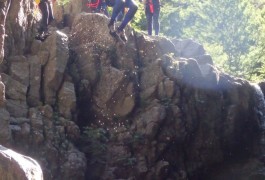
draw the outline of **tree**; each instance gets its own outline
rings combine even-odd
[[[167,3],[165,3],[162,9],[161,24],[161,30],[165,35],[183,39],[186,38],[192,38],[197,40],[203,44],[206,49],[212,56],[217,66],[234,75],[250,79],[261,73],[261,68],[263,66],[264,55],[261,54],[262,46],[265,42],[263,34],[264,27],[261,16],[261,12],[257,9],[255,5],[249,1],[245,0],[210,0],[206,1],[194,0],[188,0],[182,1],[176,0],[172,0]]]

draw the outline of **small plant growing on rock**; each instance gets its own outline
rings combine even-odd
[[[170,106],[174,105],[171,98],[165,97],[162,99],[161,98],[161,102],[160,100],[161,104],[162,104],[166,107],[170,107]]]
[[[86,153],[89,155],[90,159],[90,163],[92,164],[96,163],[105,164],[106,159],[105,157],[107,149],[107,145],[106,144],[108,141],[107,133],[105,129],[101,128],[85,127],[83,133],[82,137],[86,142]]]
[[[126,162],[125,160],[124,166],[133,166],[137,164],[137,159],[135,157],[131,157],[126,159],[128,160]]]
[[[125,167],[131,167],[137,164],[137,159],[135,157],[131,157],[123,156],[125,157],[121,157],[117,160],[118,164],[119,164]]]
[[[129,139],[128,140],[126,143],[126,146],[127,144],[130,148],[134,149],[138,147],[138,146],[142,146],[144,144],[145,140],[145,138],[143,134],[138,132],[135,132],[135,134],[133,134],[133,136]]]

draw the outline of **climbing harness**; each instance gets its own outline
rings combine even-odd
[[[93,0],[88,0],[88,3],[85,5],[90,8],[93,13],[100,13],[106,15],[108,18],[109,16],[108,12],[106,6],[107,5],[103,6],[105,5],[102,5],[106,3],[102,2],[100,1],[102,0],[95,0],[97,1]],[[100,10],[99,8],[100,6]]]
[[[99,0],[95,1],[97,2],[92,2],[92,0],[87,0],[89,1],[86,5],[91,8],[97,8],[99,4]]]
[[[153,0],[148,0],[148,4],[150,12],[153,14],[154,12],[154,5],[152,1]]]

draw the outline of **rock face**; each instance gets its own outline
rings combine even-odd
[[[1,179],[5,179],[14,180],[21,179],[21,180],[25,179],[32,180],[36,179],[41,180],[43,179],[43,176],[41,168],[37,162],[31,158],[26,156],[24,156],[13,151],[2,146],[0,146],[0,167]]]
[[[8,35],[5,39],[5,56],[23,55],[23,54],[28,52],[30,47],[30,45],[34,37],[35,28],[30,28],[34,26],[34,19],[32,11],[33,11],[34,6],[33,1],[29,0],[19,0],[15,2],[17,3],[10,3],[12,1],[6,1],[11,4],[10,5],[7,17],[6,18],[6,34],[9,34]]]
[[[106,31],[107,20],[103,16],[83,13],[77,16],[72,27],[70,42],[73,63],[71,67],[75,84],[81,96],[77,100],[78,108],[80,112],[77,124],[94,128],[83,131],[92,139],[81,141],[81,148],[86,154],[88,158],[88,167],[95,170],[87,174],[87,179],[128,179],[132,178],[141,179],[195,179],[206,177],[208,169],[213,165],[225,163],[227,159],[234,160],[242,156],[250,157],[258,140],[259,118],[255,115],[254,100],[255,92],[251,84],[243,79],[233,78],[215,68],[212,59],[205,51],[201,45],[191,40],[170,40],[163,38],[149,38],[127,28],[128,42],[125,46],[117,44],[110,39]],[[99,154],[94,154],[98,146],[102,148]],[[98,134],[99,137],[91,137],[91,133]]]
[[[10,9],[9,13],[6,17],[7,21],[5,30],[9,37],[5,39],[5,57],[0,69],[1,69],[0,97],[1,107],[0,139],[1,143],[37,159],[39,162],[44,173],[44,179],[85,179],[86,162],[85,155],[77,149],[75,145],[80,135],[80,129],[73,121],[76,117],[76,99],[75,88],[71,78],[67,78],[67,65],[69,57],[68,42],[68,36],[59,31],[55,28],[51,29],[52,35],[43,42],[34,40],[35,25],[30,13],[33,9],[33,2],[23,1],[10,4]]]
[[[255,157],[260,151],[259,141],[261,134],[263,115],[260,110],[262,106],[258,106],[257,94],[264,102],[264,98],[249,81],[230,76],[218,70],[214,65],[211,56],[206,53],[202,45],[191,40],[180,40],[146,36],[127,27],[128,44],[123,45],[115,42],[108,33],[107,25],[108,19],[103,15],[98,14],[80,13],[80,4],[71,2],[70,8],[64,11],[69,18],[70,32],[66,29],[50,28],[52,34],[43,42],[32,39],[35,25],[29,15],[18,18],[19,13],[26,14],[32,7],[28,0],[20,0],[23,6],[11,5],[6,28],[8,36],[5,46],[5,58],[1,66],[0,101],[3,105],[0,111],[0,142],[38,160],[44,173],[44,179],[58,180],[75,179],[173,179],[181,180],[190,179],[215,179],[229,176],[221,171],[217,167],[229,167],[230,162],[240,163],[239,159],[245,162],[252,158],[257,168],[261,167]],[[60,22],[63,15],[56,12]],[[217,174],[208,174],[209,170]],[[20,21],[14,24],[16,18]],[[59,12],[61,7],[56,7]],[[18,32],[13,32],[15,27]],[[4,11],[6,6],[1,7]]]
[[[1,34],[0,39],[0,62],[2,62],[4,57],[4,47],[5,33],[6,29],[5,28],[7,13],[9,9],[10,3],[10,1],[6,0],[1,0],[0,5],[1,12],[0,15],[0,36]]]

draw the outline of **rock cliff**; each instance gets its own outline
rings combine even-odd
[[[56,8],[57,23],[59,28],[51,27],[51,35],[43,42],[33,39],[36,28],[36,21],[32,15],[33,5],[29,0],[17,0],[21,3],[10,3],[4,1],[0,3],[3,14],[0,21],[2,29],[0,46],[4,47],[2,54],[0,94],[1,99],[0,120],[0,143],[34,158],[39,162],[44,174],[44,179],[90,179],[175,179],[179,180],[192,179],[218,179],[233,177],[237,179],[258,177],[262,165],[263,146],[262,142],[264,121],[264,99],[262,90],[243,79],[237,78],[220,71],[214,66],[211,56],[206,53],[202,45],[192,40],[169,39],[162,37],[149,37],[128,27],[126,31],[129,41],[124,45],[115,42],[108,33],[107,26],[108,19],[104,15],[81,12],[80,4],[71,2],[68,9]]]

